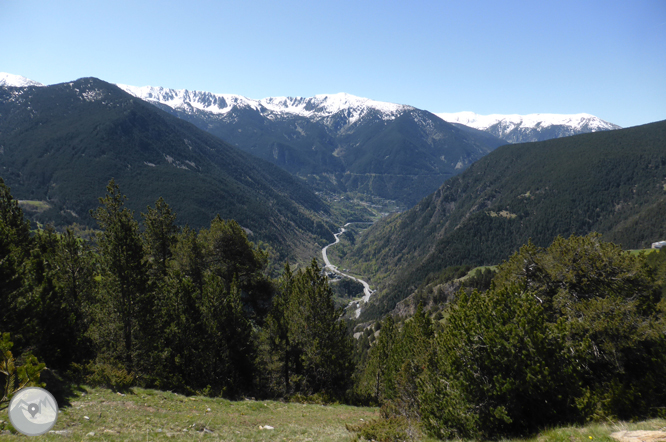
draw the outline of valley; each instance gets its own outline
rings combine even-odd
[[[339,226],[351,222],[378,221],[368,232],[356,232],[356,244],[344,241],[333,249],[335,261],[377,287],[374,301],[404,297],[418,288],[418,281],[428,279],[449,266],[495,264],[530,238],[541,245],[560,234],[583,233],[596,229],[626,247],[642,247],[655,233],[637,228],[655,218],[661,209],[655,193],[639,197],[611,196],[613,187],[603,192],[602,206],[581,212],[589,204],[562,188],[562,178],[585,173],[564,171],[568,167],[599,163],[598,183],[611,178],[603,175],[622,161],[617,155],[632,142],[614,134],[629,132],[588,114],[478,115],[470,112],[434,114],[406,105],[380,102],[347,94],[325,94],[307,98],[277,97],[255,100],[238,95],[150,87],[116,86],[91,78],[49,87],[21,77],[3,74],[1,147],[3,177],[22,202],[26,214],[38,225],[92,225],[87,215],[104,184],[113,177],[132,195],[127,204],[138,213],[162,192],[173,205],[183,222],[198,228],[215,214],[238,220],[254,240],[267,245],[279,262],[286,258],[303,265],[321,249],[325,265],[334,268],[326,253],[332,237],[338,243],[343,232],[335,233]],[[595,160],[595,147],[615,142],[617,160]],[[588,159],[575,163],[564,157],[573,149],[588,153]],[[576,184],[585,196],[599,187],[588,180]],[[253,156],[243,156],[240,150],[255,154],[278,167],[259,162],[246,166]],[[236,146],[239,150],[199,131],[184,120]],[[56,116],[52,110],[66,102],[69,111]],[[534,169],[551,174],[537,179],[528,173]],[[31,108],[31,126],[25,124],[25,106]],[[550,162],[540,162],[541,156],[553,156],[551,146],[558,151]],[[548,140],[535,143],[500,146],[509,142]],[[117,150],[118,143],[132,148]],[[563,193],[575,200],[562,200]],[[475,185],[476,197],[468,190]]]
[[[324,269],[330,270],[336,274],[360,283],[363,285],[363,292],[364,296],[361,300],[351,301],[347,307],[348,308],[355,306],[354,314],[357,319],[360,315],[362,310],[361,301],[365,304],[368,303],[373,292],[367,282],[359,278],[352,276],[341,271],[329,261],[327,253],[328,248],[341,242],[339,236],[346,232],[345,228],[353,224],[360,224],[350,222],[340,228],[340,232],[335,234],[334,233],[335,242],[327,245],[322,250],[322,255],[325,265]],[[367,223],[360,223],[363,224]]]
[[[650,243],[664,235],[664,215],[666,196],[662,188],[666,178],[665,122],[614,131],[580,135],[541,142],[504,146],[480,160],[460,175],[446,182],[442,187],[408,211],[382,219],[351,244],[343,244],[339,249],[341,265],[367,277],[378,289],[376,316],[384,315],[400,301],[450,266],[497,264],[530,240],[538,246],[548,245],[555,237],[595,232],[627,249],[649,247]]]
[[[52,435],[111,439],[216,437],[231,434],[232,441],[280,438],[292,440],[474,440],[554,437],[575,440],[581,433],[566,426],[593,421],[639,421],[660,416],[666,401],[666,254],[646,249],[666,235],[666,120],[623,129],[590,115],[517,115],[435,114],[412,106],[375,101],[343,93],[255,100],[238,95],[112,84],[92,77],[49,86],[0,73],[0,351],[7,373],[26,385],[46,385],[64,398],[63,425]],[[3,413],[15,386],[0,381],[0,409]],[[122,418],[111,407],[138,411]],[[0,431],[14,431],[1,414]],[[594,435],[608,437],[606,426]]]

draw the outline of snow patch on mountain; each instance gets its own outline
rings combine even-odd
[[[0,87],[17,87],[40,86],[45,86],[38,82],[29,79],[23,76],[0,72]]]
[[[272,97],[256,100],[237,95],[184,90],[177,90],[159,87],[146,86],[140,87],[118,84],[120,88],[133,95],[146,101],[156,102],[170,107],[174,109],[190,112],[197,110],[220,115],[227,114],[235,108],[253,109],[269,119],[293,115],[305,117],[316,120],[327,118],[342,112],[350,125],[365,115],[371,110],[377,111],[382,119],[394,119],[405,111],[414,109],[410,106],[381,102],[344,93],[317,95],[309,98],[299,97]]]

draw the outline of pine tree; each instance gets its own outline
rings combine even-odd
[[[69,230],[63,235],[59,235],[51,227],[35,232],[30,258],[26,261],[26,277],[24,281],[25,299],[29,300],[31,308],[24,316],[26,321],[30,321],[26,330],[35,354],[52,368],[59,369],[67,369],[72,362],[82,362],[90,352],[86,334],[89,322],[86,310],[91,301],[93,278],[92,256],[83,249],[83,245]]]
[[[177,238],[178,228],[175,224],[176,216],[168,205],[161,196],[155,203],[155,209],[149,206],[147,214],[141,214],[145,228],[143,235],[146,246],[146,253],[150,263],[151,272],[151,279],[155,282],[166,277],[167,271],[167,264],[173,253],[172,249],[176,242]]]
[[[269,389],[280,395],[288,395],[291,391],[290,383],[291,367],[293,363],[293,350],[290,339],[290,312],[294,278],[289,263],[286,263],[276,291],[272,301],[272,305],[265,323],[262,337],[264,348],[264,363],[271,374],[277,374],[272,378],[269,373],[268,385]]]
[[[435,436],[445,438],[479,438],[527,434],[543,427],[609,417],[628,419],[655,416],[666,403],[666,332],[659,284],[642,255],[634,256],[613,244],[601,242],[597,234],[584,237],[557,238],[547,250],[528,244],[501,265],[490,289],[485,294],[460,292],[455,303],[450,306],[443,330],[436,338],[435,352],[419,382],[419,406],[424,425]]]
[[[362,382],[365,386],[364,393],[372,395],[377,403],[383,403],[385,400],[393,398],[395,393],[395,377],[396,369],[394,348],[397,340],[397,331],[393,317],[389,314],[381,324],[379,336],[374,345],[370,350],[367,365],[362,376]]]
[[[244,307],[255,320],[262,322],[270,307],[270,301],[272,294],[272,286],[263,273],[267,263],[267,255],[248,240],[247,235],[241,226],[235,220],[222,220],[218,215],[211,223],[210,229],[204,229],[199,234],[200,240],[203,250],[207,270],[221,277],[225,284],[226,289],[230,288],[232,281],[236,279]]]
[[[25,265],[32,243],[29,233],[29,223],[24,220],[22,211],[17,202],[12,196],[9,189],[0,177],[0,323],[4,332],[12,331],[14,342],[20,349],[27,344],[22,335],[30,328],[25,326],[26,315],[30,310],[29,300],[25,296],[24,282],[25,272]]]
[[[294,280],[290,312],[290,342],[298,351],[298,365],[300,390],[307,393],[324,392],[334,395],[343,395],[350,383],[353,370],[352,354],[353,346],[345,325],[341,318],[342,311],[335,308],[333,300],[333,294],[325,275],[313,258],[311,265],[297,275]]]
[[[262,332],[262,356],[263,366],[269,372],[264,376],[270,389],[278,395],[323,393],[328,395],[340,397],[344,395],[350,385],[353,371],[353,345],[345,324],[341,319],[342,311],[334,307],[333,294],[326,277],[314,259],[311,265],[305,269],[292,274],[290,266],[286,265],[281,278]]]
[[[218,326],[221,330],[225,340],[228,353],[227,355],[229,369],[226,377],[227,381],[226,389],[228,396],[237,397],[243,392],[251,391],[253,387],[253,382],[255,375],[255,366],[256,354],[255,333],[251,323],[246,316],[241,299],[241,291],[238,284],[234,279],[223,300],[223,314],[218,319]]]
[[[90,323],[89,305],[93,302],[94,290],[94,275],[96,267],[96,258],[90,249],[88,243],[76,237],[70,229],[66,229],[65,233],[60,236],[53,260],[53,267],[56,287],[63,305],[64,313],[62,318],[68,330],[63,333],[67,340],[64,344],[71,362],[83,362],[91,357],[91,343],[87,333]]]
[[[384,412],[419,420],[419,410],[420,406],[418,390],[418,381],[422,376],[426,368],[430,364],[434,354],[432,350],[434,342],[434,325],[431,319],[425,312],[422,304],[419,304],[415,315],[409,320],[403,326],[393,352],[392,359],[396,370],[395,379],[395,391],[394,398],[388,406],[384,408]]]
[[[108,183],[106,196],[100,199],[100,207],[90,213],[96,219],[101,230],[97,238],[99,251],[102,262],[102,277],[103,291],[120,319],[122,329],[121,333],[124,346],[121,358],[127,370],[132,371],[134,365],[133,354],[138,350],[135,344],[140,337],[137,333],[142,325],[151,319],[151,298],[146,296],[147,271],[145,263],[144,248],[139,232],[138,224],[134,218],[133,212],[123,206],[127,197],[120,194],[119,188],[113,179]]]
[[[253,387],[256,353],[255,334],[250,319],[252,308],[243,302],[243,288],[238,280],[240,274],[246,282],[259,279],[260,261],[255,261],[255,251],[242,230],[235,222],[227,222],[218,218],[212,221],[211,228],[198,233],[186,228],[179,234],[173,248],[173,256],[168,265],[164,283],[159,285],[156,298],[158,315],[156,319],[154,365],[159,367],[159,373],[153,374],[155,385],[187,392],[203,392],[233,397],[249,392]]]

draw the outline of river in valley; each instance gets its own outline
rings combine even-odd
[[[349,278],[362,284],[364,288],[364,295],[362,299],[351,301],[346,308],[351,308],[356,307],[355,316],[357,319],[361,313],[361,301],[363,304],[367,303],[374,292],[366,281],[347,274],[342,272],[334,265],[330,263],[327,254],[327,249],[331,246],[340,243],[340,236],[347,230],[344,228],[356,223],[349,222],[340,228],[340,232],[334,235],[336,241],[322,248],[322,254],[325,264],[325,268],[326,268],[346,278]],[[370,223],[363,223],[359,222],[358,224],[372,224]]]

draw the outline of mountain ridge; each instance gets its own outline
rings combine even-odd
[[[321,118],[328,117],[340,111],[356,111],[357,119],[359,111],[363,108],[381,111],[383,119],[393,119],[402,112],[417,109],[409,105],[378,101],[342,92],[334,94],[318,94],[312,97],[294,97],[280,96],[252,99],[236,94],[227,94],[185,89],[176,89],[157,86],[134,86],[123,84],[116,85],[137,98],[188,111],[198,110],[218,114],[225,114],[235,106],[255,109],[274,118],[279,114]],[[622,128],[588,113],[568,114],[536,113],[532,114],[495,114],[483,115],[468,111],[453,113],[432,113],[445,121],[500,135],[499,138],[509,141],[507,134],[517,128],[532,129],[554,126],[566,126],[572,129],[570,135],[606,130],[612,130]],[[29,86],[45,86],[40,83],[19,75],[0,73],[0,86],[24,87]],[[496,130],[491,129],[498,125]]]
[[[437,116],[451,123],[460,124],[489,133],[511,143],[517,143],[538,141],[600,131],[621,129],[621,127],[603,120],[593,115],[585,113],[573,114],[558,114],[542,113],[521,115],[515,114],[502,114],[480,115],[473,112],[459,112],[457,113],[436,113]]]
[[[237,95],[170,89],[150,86],[138,87],[121,85],[126,91],[215,135],[248,152],[267,160],[304,179],[315,189],[337,193],[354,192],[398,201],[405,207],[409,207],[436,188],[447,178],[456,174],[504,142],[487,134],[474,133],[449,124],[429,112],[411,106],[381,102],[344,93],[317,95],[313,97],[271,97],[260,100],[253,100]]]
[[[196,90],[178,89],[150,86],[137,87],[123,84],[117,84],[120,88],[133,95],[146,101],[153,101],[177,109],[188,111],[195,109],[216,114],[225,114],[231,111],[233,107],[249,108],[257,111],[268,118],[278,118],[282,116],[294,115],[312,118],[316,120],[323,119],[342,111],[351,111],[357,120],[368,109],[380,111],[385,119],[392,119],[402,111],[415,109],[411,106],[376,101],[368,98],[358,97],[344,92],[333,94],[319,94],[312,97],[269,97],[257,100],[234,94],[222,94]]]

